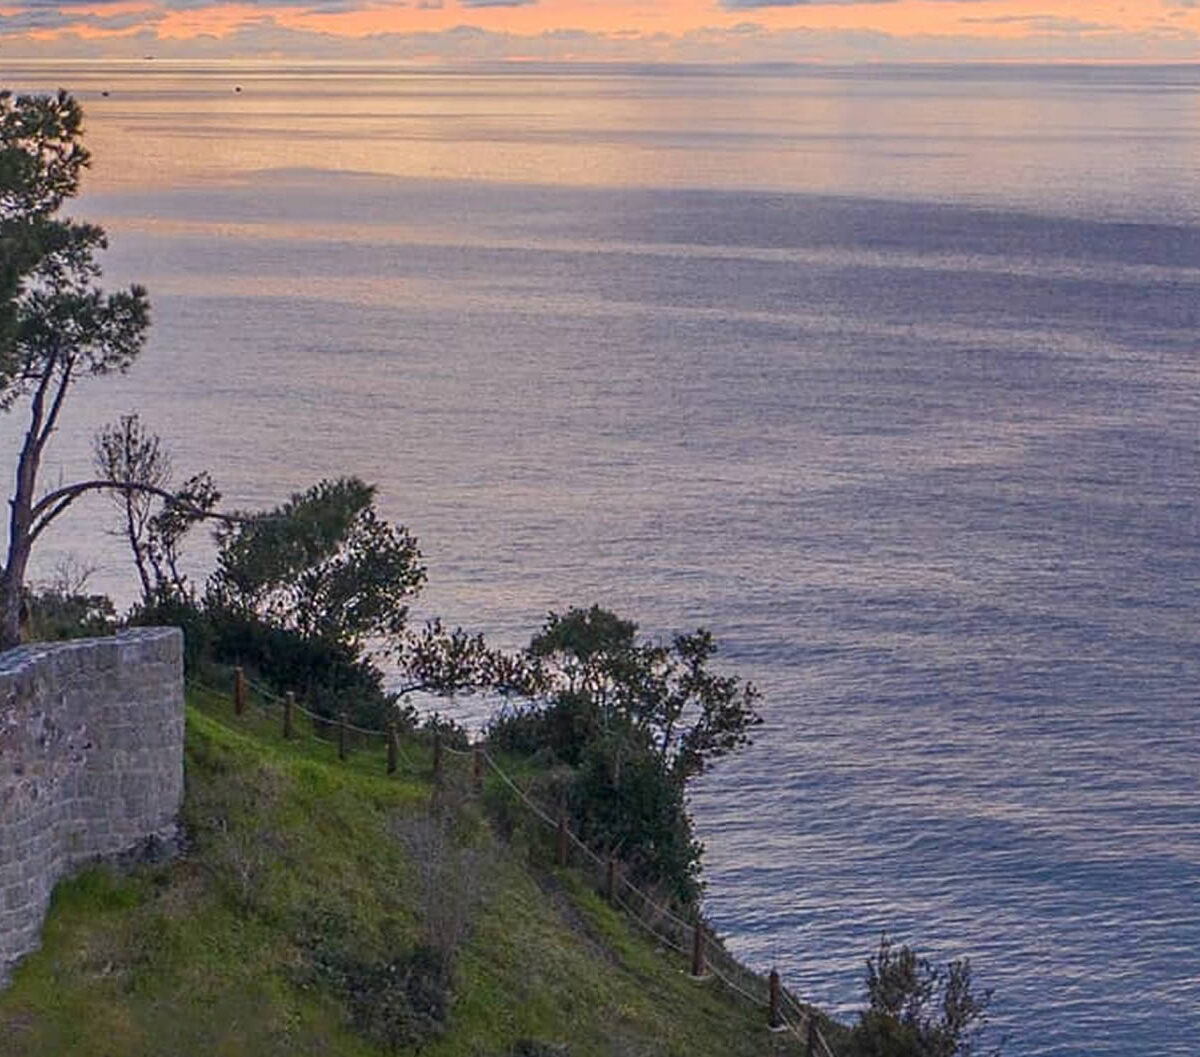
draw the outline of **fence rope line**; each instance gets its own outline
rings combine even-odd
[[[293,707],[313,721],[314,726],[323,726],[337,728],[342,721],[327,716],[323,716],[310,710],[297,701],[293,701]],[[355,732],[366,736],[387,738],[386,732],[362,728],[347,722],[343,724],[346,730]],[[411,759],[397,741],[396,749],[398,757],[403,761],[407,769],[415,772],[416,768]],[[326,744],[336,744],[337,737],[326,737],[319,734],[314,730],[311,736]],[[276,701],[282,700],[276,697]]]
[[[596,866],[602,867],[606,867],[606,860],[602,859],[596,852],[573,832],[568,827],[567,832],[569,840],[592,860]]]
[[[641,916],[625,902],[618,889],[614,894],[614,899],[638,925],[646,931],[654,938],[684,956],[688,954],[687,950],[669,937],[656,930],[653,925],[643,920]]]
[[[811,1016],[811,1011],[802,1006],[798,999],[789,991],[785,989],[782,994],[784,1004],[790,1007],[792,1012],[805,1021]]]
[[[508,776],[487,751],[483,749],[482,756],[502,781],[510,788],[527,807],[549,827],[557,829],[559,822],[552,818],[540,807]],[[679,918],[668,909],[657,902],[627,879],[622,878],[620,882],[632,891],[662,919],[668,920],[685,930],[694,927]],[[606,867],[607,862],[568,828],[567,833],[569,839],[589,856],[598,867]]]
[[[651,908],[660,919],[668,921],[685,931],[689,931],[695,927],[693,923],[687,922],[677,916],[668,908],[640,889],[630,881],[624,880],[624,884],[641,898],[646,905]]]
[[[297,732],[294,736],[295,741],[312,741],[322,744],[333,744],[330,740],[311,732]],[[189,679],[187,685],[194,690],[199,690],[214,696],[227,697],[228,695]],[[239,729],[219,717],[212,717],[227,729],[235,732]]]
[[[283,704],[284,699],[273,691],[261,684],[246,677],[246,685],[262,698]]]
[[[280,704],[284,704],[284,698],[258,683],[247,678],[246,683],[260,697]],[[347,730],[367,736],[386,737],[388,731],[372,728],[364,728],[345,720],[344,725]],[[338,717],[321,716],[310,711],[297,700],[293,703],[298,710],[316,721],[336,725],[341,722]]]
[[[769,1008],[769,1003],[745,990],[725,975],[714,965],[706,962],[707,969],[715,976],[728,988],[759,1008]]]
[[[294,697],[291,704],[298,712],[312,720],[315,726],[337,727],[343,725],[341,719],[321,715],[310,710]],[[256,680],[245,679],[246,684],[260,700],[280,705],[286,705],[285,699]],[[185,681],[190,688],[201,691],[211,696],[224,697],[229,695],[193,678],[189,678]],[[388,731],[364,728],[345,721],[345,729],[365,736],[387,738]],[[337,744],[337,737],[327,737],[320,734],[315,730],[298,736],[312,739],[324,744]],[[398,757],[410,771],[418,769],[398,741],[396,747]]]
[[[325,738],[313,731],[306,731],[300,730],[293,733],[293,739],[299,741],[310,741],[325,745],[336,744],[333,739]],[[229,696],[226,692],[217,690],[196,680],[188,678],[186,682],[188,687],[195,691],[199,691],[212,697],[226,698]],[[297,703],[296,708],[306,714],[311,715]],[[231,730],[238,729],[223,722],[222,725]],[[265,713],[266,708],[256,701]]]
[[[686,957],[691,953],[657,923],[669,923],[685,933],[703,925],[686,922],[624,877],[618,876],[611,892],[613,900],[641,928],[662,945]],[[732,991],[759,1008],[770,1008],[770,1001],[748,990],[733,978],[738,975],[765,987],[762,974],[746,966],[721,946],[706,950],[705,965],[709,972]],[[806,1029],[811,1025],[819,1057],[835,1057],[821,1031],[814,1012],[805,1008],[789,990],[781,987],[780,1025],[804,1045],[807,1041]],[[466,758],[478,755],[528,810],[548,827],[557,831],[563,821],[551,817],[505,772],[481,743],[465,750],[441,743],[441,751],[455,757]],[[360,727],[338,717],[322,716],[305,707],[292,696],[291,705],[318,726],[338,728],[365,736],[388,738],[391,732]],[[587,855],[594,866],[605,870],[609,863],[568,827],[564,827],[569,842]],[[266,711],[266,703],[285,704],[285,699],[256,681],[245,679],[245,683],[259,699],[259,707]],[[215,689],[189,676],[185,681],[189,688],[215,698],[228,698],[228,692]],[[411,760],[399,745],[397,737],[396,752],[408,769],[415,770]],[[643,904],[640,912],[629,904],[622,893],[627,890]],[[334,744],[338,739],[322,737],[314,730],[306,736],[325,744]],[[798,1024],[788,1014],[799,1018]]]
[[[550,827],[557,828],[558,823],[540,809],[515,783],[498,765],[488,752],[484,751],[483,758],[500,778],[534,814]]]
[[[218,690],[203,683],[193,677],[187,677],[185,680],[186,685],[191,689],[201,691],[207,694],[224,698],[229,696],[227,692]]]
[[[769,999],[764,999],[761,995],[752,994],[730,977],[736,974],[726,975],[717,965],[718,958],[707,957],[706,962],[710,970],[728,986],[741,994],[750,1001],[763,1008],[768,1008],[770,1004]]]
[[[686,957],[689,952],[664,931],[645,919],[646,908],[650,909],[662,920],[668,921],[685,930],[696,927],[685,922],[665,907],[660,905],[626,879],[621,878],[613,888],[613,899],[638,925],[657,941]],[[762,984],[761,975],[744,965],[722,948],[706,959],[707,968],[728,988],[759,1008],[769,1008],[770,1001],[750,992],[731,977],[739,973]],[[482,750],[483,758],[502,781],[535,816],[548,826],[557,829],[559,824],[544,811],[515,783],[486,750]],[[783,1026],[803,1045],[807,1040],[805,1030],[813,1014],[803,1008],[790,992],[782,990],[783,998],[795,1008],[792,1012],[800,1016],[800,1023],[792,1022],[781,1009],[780,1018]],[[569,829],[567,834],[572,843],[586,853],[597,866],[606,866],[605,860]],[[813,1033],[822,1057],[835,1056],[815,1023]],[[628,904],[622,893],[622,888],[627,888],[638,896],[644,905],[641,914]],[[725,958],[727,972],[723,972],[717,963]]]
[[[820,1029],[819,1024],[814,1029],[814,1033],[821,1047],[824,1051],[825,1057],[834,1057],[833,1051],[825,1039]]]
[[[782,993],[783,1004],[791,1007],[791,1011],[801,1018],[801,1022],[806,1026],[810,1020],[814,1022],[813,1028],[818,1047],[823,1053],[823,1057],[834,1057],[833,1051],[820,1029],[819,1019],[811,1008],[805,1008],[791,991],[783,988]]]

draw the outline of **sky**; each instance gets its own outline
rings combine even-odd
[[[1200,0],[713,0],[0,0],[0,77],[4,59],[143,58],[440,62],[505,60],[671,62],[1087,61],[1094,62],[1200,62]]]

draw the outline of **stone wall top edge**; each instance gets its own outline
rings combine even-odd
[[[157,642],[172,638],[182,639],[182,631],[179,627],[162,626],[158,627],[142,627],[124,630],[112,636],[63,640],[57,642],[31,643],[0,653],[0,674],[14,673],[43,661],[57,654],[90,651],[98,647]]]

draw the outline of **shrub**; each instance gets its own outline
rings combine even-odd
[[[248,613],[201,605],[195,601],[168,594],[149,605],[136,606],[127,619],[133,625],[174,625],[183,628],[185,640],[185,660],[189,673],[204,678],[214,667],[244,665],[278,694],[294,690],[312,711],[333,721],[344,707],[355,724],[382,729],[390,718],[398,715],[409,727],[417,723],[414,711],[397,712],[394,699],[384,690],[382,673],[370,662],[357,656],[351,647],[331,641],[304,637],[292,629],[272,625]]]
[[[391,957],[370,957],[349,946],[332,949],[322,945],[313,952],[312,972],[317,982],[333,991],[345,1003],[354,1029],[392,1052],[418,1048],[445,1029],[450,1002],[450,967],[440,952],[428,945],[418,945]]]
[[[433,813],[427,816],[400,816],[393,821],[392,831],[405,848],[416,875],[422,945],[437,954],[447,969],[467,939],[475,912],[485,899],[490,888],[489,880],[493,872],[485,852],[468,843],[456,814],[456,805],[442,797],[435,805]]]
[[[527,685],[537,700],[499,712],[488,728],[488,740],[502,749],[573,769],[566,793],[572,824],[584,841],[606,847],[630,866],[632,879],[660,890],[682,907],[691,908],[700,896],[699,863],[702,849],[694,837],[686,805],[686,783],[749,742],[752,729],[762,722],[756,710],[758,692],[751,684],[709,670],[718,646],[706,629],[675,637],[668,646],[637,638],[637,625],[597,606],[551,614],[526,651]]]
[[[110,635],[116,630],[116,613],[112,601],[102,594],[68,593],[55,588],[47,588],[40,591],[26,593],[21,601],[26,617],[27,638],[32,641],[49,641]]]
[[[215,660],[213,647],[214,633],[208,615],[192,600],[173,594],[162,594],[150,602],[134,606],[124,620],[130,626],[178,626],[183,630],[185,666],[189,674],[203,678]]]
[[[627,758],[615,757],[599,746],[589,746],[572,778],[569,794],[570,813],[576,831],[590,845],[610,848],[628,864],[633,882],[661,889],[678,905],[689,906],[699,899],[701,845],[695,840],[682,785],[664,772],[657,758],[645,753],[630,754]]]
[[[980,1048],[991,991],[975,994],[970,959],[954,960],[939,968],[904,945],[896,950],[886,935],[881,938],[879,951],[867,961],[866,984],[868,1004],[850,1035],[846,1057],[972,1057],[983,1052]]]
[[[581,763],[585,749],[599,733],[595,713],[588,698],[584,694],[566,692],[545,705],[527,704],[507,707],[493,717],[485,732],[489,742],[504,750],[522,755],[540,754],[561,763],[576,767]]]

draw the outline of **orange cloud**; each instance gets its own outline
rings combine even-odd
[[[323,56],[343,45],[348,58],[384,33],[407,38],[470,26],[508,42],[519,52],[518,39],[536,39],[535,53],[546,54],[546,35],[558,35],[568,56],[570,30],[604,43],[604,57],[652,58],[672,51],[669,41],[703,41],[716,57],[753,58],[751,44],[772,40],[769,58],[789,57],[788,41],[800,41],[795,58],[821,57],[822,41],[841,41],[848,52],[873,58],[954,57],[956,42],[965,43],[964,58],[988,57],[976,45],[994,42],[1001,58],[1093,56],[1104,58],[1200,58],[1200,5],[1194,0],[1014,0],[780,0],[406,0],[242,0],[204,4],[193,0],[9,0],[0,10],[0,36],[42,40],[122,41],[137,33],[139,39],[178,43],[203,41],[211,56],[213,39],[230,41],[230,49],[250,48],[251,38],[274,41],[275,52],[312,50]]]

